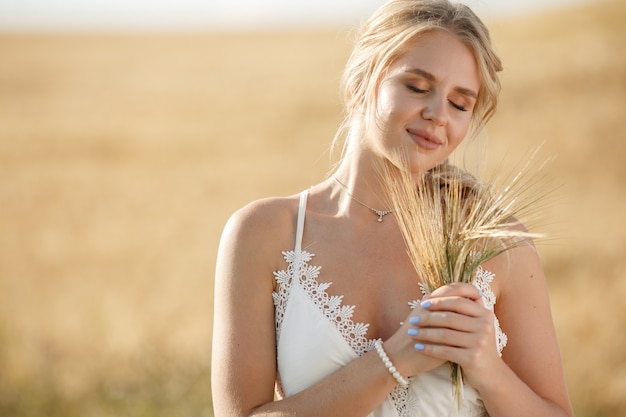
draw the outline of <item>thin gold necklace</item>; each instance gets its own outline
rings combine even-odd
[[[375,213],[378,217],[377,221],[380,223],[383,221],[384,216],[393,212],[393,210],[379,210],[371,207],[367,205],[353,196],[349,191],[348,187],[343,183],[334,175],[332,177],[345,191],[348,196],[352,199],[359,204]]]

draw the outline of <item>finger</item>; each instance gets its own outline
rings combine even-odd
[[[443,297],[450,297],[454,296],[467,298],[469,299],[476,300],[481,299],[483,295],[481,291],[473,285],[468,283],[452,283],[438,288],[431,293],[428,298]]]
[[[477,338],[474,333],[445,328],[419,328],[417,329],[409,329],[409,335],[416,343],[420,343],[424,345],[442,345],[460,348],[468,348],[475,345]],[[412,333],[411,330],[415,330]]]
[[[409,320],[409,324],[413,326],[408,329],[415,328],[421,329],[426,328],[438,328],[451,329],[466,332],[473,332],[478,330],[481,326],[482,320],[476,318],[469,315],[448,311],[436,311],[429,313],[425,312],[416,316],[411,317]],[[411,331],[408,335],[415,335],[418,333]]]
[[[433,298],[423,301],[420,305],[422,311],[427,311],[431,312],[440,311],[447,311],[469,316],[474,317],[481,317],[489,312],[481,302],[476,301],[463,297],[453,296],[451,297],[439,297]]]
[[[467,349],[459,347],[443,345],[421,343],[419,342],[415,344],[414,349],[422,354],[433,358],[457,363],[461,364],[466,362],[465,358],[467,355]]]
[[[492,341],[484,339],[480,339],[475,341],[471,341],[467,346],[460,346],[441,343],[434,343],[423,341],[416,341],[414,345],[414,350],[424,355],[432,358],[454,362],[468,369],[483,365],[489,358],[493,359],[498,357],[495,346]]]

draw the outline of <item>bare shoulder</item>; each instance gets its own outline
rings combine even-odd
[[[271,197],[254,201],[237,210],[229,219],[225,225],[220,243],[220,258],[229,257],[239,257],[244,256],[249,259],[255,259],[261,262],[268,262],[270,267],[274,267],[275,259],[279,257],[281,252],[292,248],[295,235],[295,221],[297,216],[298,202],[298,195],[286,197]]]
[[[266,236],[269,231],[274,235],[290,231],[293,227],[298,205],[298,196],[290,196],[288,197],[271,197],[258,200],[249,203],[236,211],[229,219],[225,227],[225,231],[240,233],[244,233],[253,239],[256,235]]]
[[[531,279],[541,281],[545,279],[543,269],[539,255],[532,239],[530,238],[520,238],[520,241],[512,247],[489,261],[485,263],[485,268],[494,273],[496,278],[492,285],[494,291],[498,297],[502,296],[506,297],[507,293],[518,293]],[[510,218],[511,230],[522,233],[529,233],[524,224],[513,218]]]

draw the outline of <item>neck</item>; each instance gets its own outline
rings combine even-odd
[[[344,193],[361,202],[370,208],[381,210],[390,210],[389,197],[387,191],[382,185],[380,175],[376,170],[376,162],[371,158],[358,157],[356,154],[345,158],[333,175],[341,184],[341,188],[345,187]]]

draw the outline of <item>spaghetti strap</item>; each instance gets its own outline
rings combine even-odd
[[[301,251],[302,237],[303,237],[304,221],[308,194],[308,190],[303,190],[300,194],[299,210],[298,211],[297,226],[295,248],[296,253],[299,253]]]

